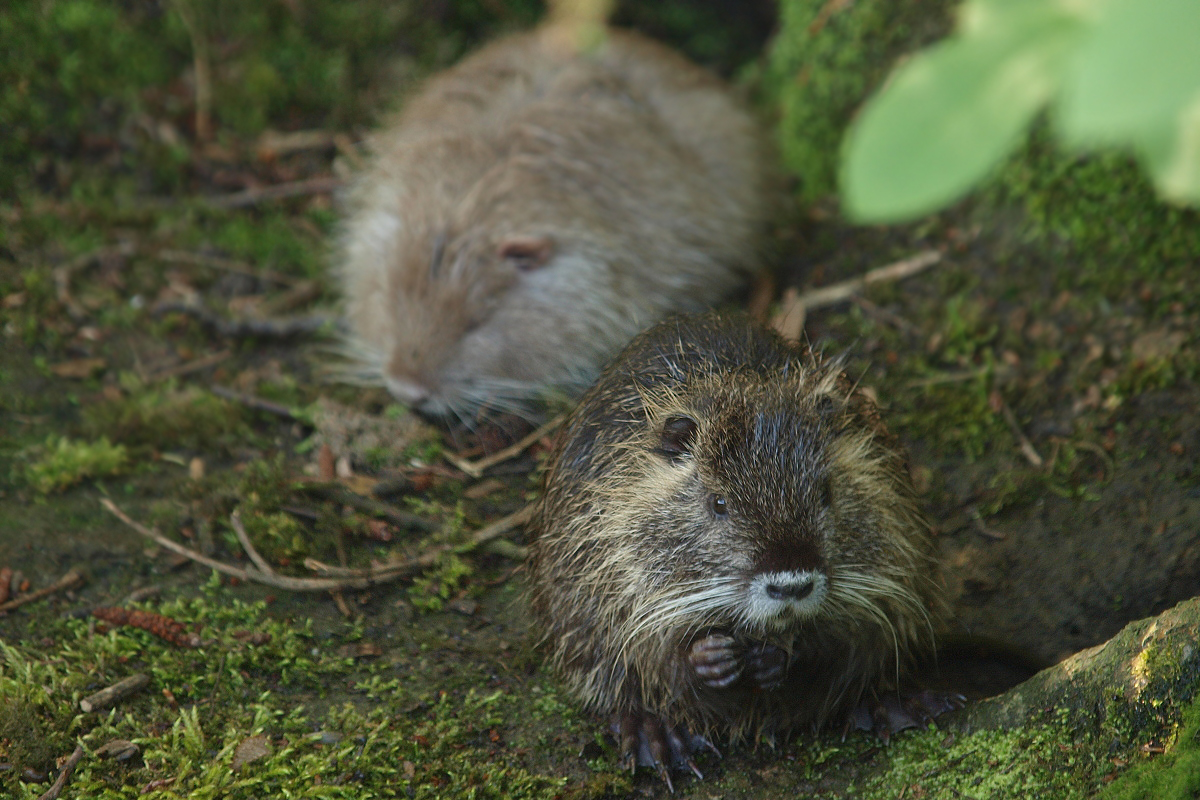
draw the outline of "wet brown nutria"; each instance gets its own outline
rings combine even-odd
[[[431,80],[373,140],[373,158],[350,195],[351,210],[341,236],[340,270],[357,380],[386,385],[396,397],[428,413],[470,418],[482,406],[525,413],[531,400],[554,388],[575,396],[594,380],[601,366],[638,331],[672,311],[704,309],[736,289],[756,267],[768,204],[758,128],[717,78],[661,45],[634,34],[610,30],[598,45],[580,50],[564,28],[549,26],[496,42]]]
[[[567,422],[549,461],[544,495],[534,517],[530,569],[530,605],[554,666],[589,710],[612,715],[623,758],[658,767],[691,765],[690,752],[715,732],[764,735],[846,719],[864,700],[870,704],[892,690],[911,659],[932,646],[932,618],[940,603],[930,529],[917,509],[904,459],[870,399],[851,384],[839,367],[740,316],[708,315],[672,317],[639,336],[609,365]]]

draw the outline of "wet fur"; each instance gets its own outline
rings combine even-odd
[[[482,405],[519,412],[549,388],[577,395],[593,381],[603,363],[643,327],[673,311],[705,309],[738,287],[759,266],[759,249],[769,204],[757,126],[713,76],[668,49],[633,34],[612,31],[597,50],[577,53],[557,28],[547,27],[496,42],[429,81],[372,143],[373,159],[351,192],[338,258],[351,340],[344,350],[356,360],[347,377],[379,384],[389,376],[417,381],[432,391],[422,410],[470,418]],[[548,264],[528,270],[499,255],[513,238],[541,237],[553,243]]]
[[[532,547],[530,602],[554,667],[589,709],[603,714],[645,710],[697,732],[769,733],[837,720],[867,696],[893,688],[913,657],[931,647],[933,612],[939,605],[929,529],[916,508],[904,461],[870,401],[850,384],[839,367],[741,319],[706,315],[674,318],[641,335],[607,368],[565,426],[550,461],[544,496],[535,518],[537,537]],[[767,642],[789,652],[789,669],[781,687],[764,690],[744,680],[720,690],[699,681],[685,656],[691,641],[715,630],[748,643]],[[774,569],[774,563],[821,563],[828,574],[828,593],[813,617],[797,620],[754,619],[743,590],[755,570]],[[684,414],[700,422],[691,454],[671,459],[659,447],[664,420]],[[741,514],[737,525],[714,524],[703,499],[716,490]],[[824,507],[820,488],[828,478],[833,505]],[[798,529],[821,533],[797,538]]]

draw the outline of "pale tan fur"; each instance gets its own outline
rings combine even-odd
[[[594,379],[601,365],[640,329],[672,311],[702,309],[725,297],[759,267],[762,238],[771,203],[758,126],[715,77],[662,46],[634,34],[611,30],[595,50],[575,53],[556,28],[546,27],[493,43],[427,83],[371,142],[374,156],[352,191],[339,257],[347,320],[361,380],[407,382],[428,391],[418,404],[425,410],[468,417],[484,404],[518,411],[549,388],[576,394]],[[548,241],[551,258],[539,268],[521,270],[498,254],[513,240]]]

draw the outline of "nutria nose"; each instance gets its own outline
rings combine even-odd
[[[810,576],[806,576],[800,580],[784,583],[770,583],[764,588],[768,597],[774,600],[800,600],[811,594],[815,584]]]

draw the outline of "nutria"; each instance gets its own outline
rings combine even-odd
[[[544,495],[534,515],[530,567],[530,606],[554,667],[590,711],[612,715],[623,758],[654,766],[667,778],[667,766],[693,766],[689,752],[716,732],[765,736],[829,722],[849,722],[864,702],[875,711],[914,657],[928,651],[940,598],[930,529],[919,513],[903,456],[872,401],[849,381],[839,365],[739,316],[709,315],[672,317],[640,335],[609,365],[566,422],[548,462]]]
[[[340,270],[358,380],[386,385],[395,396],[426,413],[470,419],[482,406],[525,413],[549,389],[576,396],[594,379],[602,364],[641,329],[672,311],[706,309],[738,287],[756,269],[769,203],[757,125],[717,78],[668,49],[636,34],[611,30],[593,48],[576,48],[566,28],[549,26],[496,42],[429,81],[373,142],[373,160],[350,193],[350,211],[341,236]]]

